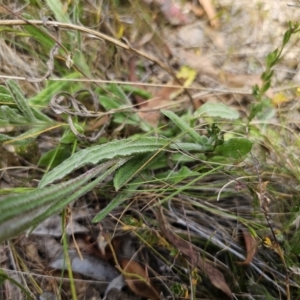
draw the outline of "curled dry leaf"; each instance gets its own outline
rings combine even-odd
[[[221,290],[231,299],[234,299],[231,291],[225,280],[224,275],[216,268],[210,263],[202,258],[201,256],[197,255],[197,249],[194,245],[190,245],[190,243],[176,235],[171,229],[164,216],[162,210],[161,206],[157,211],[157,215],[160,226],[160,228],[168,241],[185,256],[190,258],[193,265],[197,264],[198,268],[205,274],[207,275],[211,283],[217,288]]]
[[[132,291],[136,293],[138,295],[153,300],[160,300],[159,291],[151,285],[150,281],[148,277],[145,269],[137,262],[133,260],[128,260],[124,258],[120,260],[120,263],[123,269],[126,273],[125,275],[124,273],[125,279],[125,280]],[[133,275],[137,275],[143,278],[146,281],[139,280]],[[132,276],[129,275],[132,274]]]
[[[238,262],[238,264],[243,265],[249,265],[251,262],[256,252],[257,246],[257,240],[251,235],[247,229],[243,228],[242,231],[245,243],[247,254],[246,260],[242,262]]]

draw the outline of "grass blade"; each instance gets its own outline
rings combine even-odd
[[[110,201],[108,205],[104,208],[93,218],[92,222],[97,223],[95,222],[100,222],[115,208],[119,206],[133,195],[135,194],[138,187],[142,184],[143,180],[139,179],[140,180],[137,180],[121,193],[117,195],[114,199]]]

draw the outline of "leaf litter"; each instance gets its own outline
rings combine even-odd
[[[45,273],[53,276],[49,282],[42,283],[43,290],[60,291],[59,281],[68,282],[68,277],[55,276],[57,270],[65,270],[63,250],[60,239],[66,233],[70,241],[69,255],[72,259],[72,270],[77,273],[76,284],[84,286],[82,294],[77,295],[81,299],[99,299],[103,296],[110,300],[143,297],[150,299],[163,299],[163,294],[175,298],[170,291],[178,283],[183,286],[187,281],[184,272],[197,266],[204,279],[200,280],[197,287],[199,297],[206,296],[210,299],[220,299],[210,293],[211,285],[220,291],[219,297],[238,298],[242,292],[235,287],[233,271],[226,265],[231,259],[235,262],[229,265],[234,269],[236,264],[246,268],[250,278],[245,289],[247,293],[261,293],[258,282],[250,283],[251,279],[261,277],[271,291],[274,287],[283,299],[287,295],[282,283],[285,279],[282,272],[273,267],[281,260],[261,248],[258,240],[251,235],[246,227],[240,227],[246,219],[251,226],[250,211],[252,207],[248,194],[233,198],[225,197],[217,203],[212,200],[211,194],[206,193],[205,185],[220,181],[225,185],[227,178],[215,176],[200,182],[201,188],[195,188],[207,201],[182,194],[177,195],[168,204],[168,210],[149,206],[158,195],[142,192],[128,199],[127,215],[124,207],[116,208],[100,223],[112,236],[100,248],[98,243],[102,236],[97,225],[91,223],[91,219],[110,201],[104,197],[100,200],[91,193],[84,196],[71,208],[90,207],[89,213],[76,221],[71,220],[65,229],[61,228],[61,216],[55,216],[38,226],[29,237],[23,236],[0,247],[4,263],[2,269],[22,270],[22,276],[27,269],[19,262],[23,261],[40,272],[32,277],[41,278]],[[237,1],[218,1],[215,8],[210,1],[199,1],[204,13],[199,21],[191,3],[183,4],[176,0],[154,1],[144,0],[144,5],[157,9],[150,22],[166,24],[161,31],[152,33],[140,44],[143,50],[165,61],[165,53],[161,49],[167,49],[169,64],[189,69],[196,77],[189,82],[189,87],[207,88],[208,92],[191,96],[198,107],[209,98],[212,107],[216,102],[233,103],[238,107],[242,101],[249,101],[245,95],[250,95],[252,85],[261,83],[262,60],[269,51],[274,49],[274,40],[282,35],[285,20],[296,18],[300,11],[287,9],[284,3]],[[146,85],[140,87],[154,96],[152,100],[143,102],[141,98],[135,97],[137,113],[151,125],[156,126],[162,116],[157,109],[172,107],[178,110],[189,109],[190,102],[177,81],[170,74],[166,74],[154,66],[150,66],[149,82],[156,83],[168,82],[170,87],[154,88]],[[25,83],[28,92],[33,94],[41,88],[41,80],[53,75],[54,55],[53,49],[50,55],[45,76],[38,70],[32,69],[26,55],[10,48],[4,43],[0,53],[5,75],[22,75],[26,78],[36,78]],[[288,76],[296,78],[299,74],[297,53],[289,50],[283,62],[289,67],[280,71],[277,76],[277,82],[284,84]],[[116,78],[120,75],[117,55],[125,60],[127,56],[120,52],[112,59],[116,63],[105,66],[105,58],[101,68]],[[69,93],[75,106],[75,111],[66,106],[63,112],[86,117],[90,113]],[[3,298],[23,298],[11,282],[5,281]],[[105,19],[103,29],[116,37],[121,31],[116,20]],[[130,222],[141,221],[132,227],[120,226],[120,222],[125,222],[124,215],[131,216]],[[64,284],[61,298],[70,299],[68,286]],[[189,219],[178,211],[178,203],[183,203]],[[129,50],[136,41],[133,33],[126,44]],[[257,187],[252,187],[259,200],[265,199]],[[12,64],[13,59],[4,59],[8,53],[20,62],[16,65]],[[9,170],[4,172],[13,178],[21,174]],[[151,43],[158,34],[163,41],[163,47],[159,47],[162,41]],[[288,102],[274,97],[274,105]],[[38,291],[33,279],[29,285],[31,290]],[[20,260],[17,254],[20,249],[27,249]],[[137,57],[137,64],[146,63],[145,58]],[[95,76],[102,77],[102,73],[96,67]],[[29,172],[21,176],[28,179],[33,175]],[[227,250],[233,257],[222,257]],[[275,209],[264,204],[264,210]],[[86,293],[88,289],[93,290],[93,296]],[[20,282],[25,280],[14,272]],[[129,81],[139,82],[140,76]],[[291,279],[289,284],[297,286],[296,282]],[[6,177],[1,175],[1,187]],[[48,295],[40,292],[40,299]],[[220,90],[217,96],[210,92]],[[279,256],[283,254],[276,245]],[[88,279],[98,279],[90,284]],[[132,228],[129,233],[123,228]],[[90,285],[84,287],[85,280]],[[182,102],[177,101],[179,94]],[[112,250],[107,246],[111,242]],[[274,28],[271,35],[269,28]],[[103,55],[101,48],[98,55]],[[63,109],[59,104],[56,109]],[[90,196],[94,201],[88,202]],[[238,206],[234,200],[241,202]],[[174,257],[172,251],[178,252]],[[20,61],[19,56],[26,58]],[[264,263],[269,259],[271,264]]]

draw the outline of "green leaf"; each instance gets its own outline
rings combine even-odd
[[[72,23],[70,18],[69,18],[68,14],[64,9],[62,2],[58,0],[46,0],[46,3],[47,5],[51,10],[54,13],[55,17],[58,22],[67,23]]]
[[[282,44],[285,45],[289,42],[292,32],[292,30],[290,29],[286,31],[283,37],[283,41]]]
[[[147,166],[147,162],[150,162],[152,157],[153,157],[153,154],[148,155],[142,154],[141,155],[137,155],[126,162],[123,166],[118,169],[114,177],[114,186],[117,191],[119,190],[125,185],[136,175]]]
[[[31,109],[36,118],[37,119],[42,122],[50,123],[54,123],[53,120],[43,113],[37,109],[33,107],[31,107]]]
[[[0,133],[0,143],[4,143],[3,142],[11,140],[11,137],[8,136]]]
[[[252,147],[252,142],[245,138],[231,138],[223,143],[222,145],[216,147],[216,152],[227,158],[231,158],[238,159],[247,154],[251,151]]]
[[[263,85],[260,90],[260,93],[263,94],[269,89],[271,85],[271,81],[269,80],[270,81],[266,81]]]
[[[30,34],[31,38],[32,37],[38,41],[42,47],[44,47],[48,50],[52,48],[54,46],[55,42],[53,39],[45,29],[31,25],[26,25],[22,27]],[[24,18],[30,21],[30,20],[34,20],[34,19],[31,15],[24,13],[22,15],[23,19]]]
[[[109,97],[104,95],[100,95],[99,97],[99,101],[101,104],[105,109],[107,111],[114,109],[116,109],[120,108],[123,104],[120,100],[112,97]]]
[[[136,193],[136,191],[141,184],[142,183],[142,179],[138,179],[133,183],[125,190],[121,193],[118,194],[114,199],[110,201],[108,205],[104,208],[94,217],[92,221],[93,223],[100,222],[115,208],[120,206],[120,205],[131,197]]]
[[[253,120],[255,116],[256,117],[260,115],[259,114],[267,108],[271,108],[272,107],[271,100],[267,98],[263,99],[258,103],[253,105],[251,105],[250,114],[248,118],[248,120],[249,122]]]
[[[0,198],[0,244],[9,239],[19,234],[28,228],[36,225],[53,214],[56,213],[69,203],[77,199],[92,189],[124,163],[127,160],[112,160],[92,169],[78,177],[62,183],[45,188],[19,194],[6,196]],[[90,180],[96,178],[92,181]]]
[[[0,94],[11,95],[11,94],[7,88],[5,86],[1,85],[0,86]]]
[[[46,126],[38,126],[40,127],[35,127],[31,129],[16,137],[10,137],[11,144],[16,145],[25,145],[32,142],[37,136],[43,132],[43,130],[47,128]]]
[[[34,300],[33,299],[30,293],[24,288],[22,284],[21,284],[16,280],[11,277],[2,270],[0,270],[0,285],[2,285],[5,281],[6,280],[10,281],[13,285],[17,286],[26,296],[26,299],[30,300]]]
[[[171,111],[165,110],[161,110],[162,113],[169,118],[184,132],[185,132],[190,135],[191,138],[196,142],[200,144],[202,144],[202,137],[181,118]]]
[[[174,149],[182,151],[191,152],[189,151],[199,152],[201,153],[206,152],[211,150],[213,146],[211,145],[201,145],[193,143],[187,143],[175,142],[177,143],[172,143],[170,146],[171,149]]]
[[[28,121],[26,118],[19,114],[19,112],[17,109],[13,109],[5,105],[2,105],[0,108],[0,119],[7,120],[9,124],[27,124],[28,126]]]
[[[104,160],[112,159],[118,157],[124,157],[136,154],[151,152],[162,150],[170,143],[169,140],[160,138],[149,137],[136,140],[131,138],[122,140],[113,141],[102,145],[98,145],[87,148],[76,153],[66,160],[60,165],[51,171],[43,177],[41,181],[39,186],[43,187],[53,182],[62,178],[73,171],[79,168],[88,164],[96,164]]]
[[[3,86],[0,85],[0,102],[1,104],[8,103],[15,103],[15,102],[11,94],[8,89],[7,89]]]
[[[259,90],[260,92],[260,88],[259,87],[256,83],[253,87],[252,85],[252,92],[253,96],[257,98],[260,94]]]
[[[169,171],[159,174],[155,177],[158,179],[162,179],[165,182],[172,182],[170,183],[175,184],[179,183],[188,178],[198,176],[200,175],[199,172],[193,171],[186,166],[182,166],[180,170],[176,172],[172,170],[171,172]]]
[[[267,68],[269,69],[275,65],[279,57],[278,58],[279,53],[279,49],[275,49],[275,50],[271,52],[267,55],[266,62]]]
[[[40,93],[33,97],[28,100],[29,104],[36,105],[45,106],[49,104],[52,97],[59,92],[63,90],[66,90],[68,86],[72,85],[74,85],[67,80],[78,78],[82,77],[80,73],[74,72],[76,73],[72,73],[65,77],[63,77],[61,81],[55,81],[53,82],[47,81],[48,86],[41,91]],[[64,79],[68,79],[66,80],[64,82]],[[77,87],[79,87],[78,84]]]
[[[123,91],[127,93],[131,93],[135,95],[139,96],[145,99],[150,99],[152,96],[153,95],[149,92],[140,88],[134,87],[136,86],[126,85],[122,85],[121,87]]]
[[[200,117],[204,114],[211,117],[218,117],[226,119],[237,119],[239,118],[239,114],[237,111],[222,103],[204,103],[200,108],[195,111],[194,115],[195,119]]]
[[[59,145],[58,147],[49,151],[44,154],[43,154],[38,163],[39,166],[49,167],[51,164],[51,168],[53,168],[57,166],[63,162],[65,160],[71,156],[71,150],[69,145]]]
[[[65,144],[70,144],[74,143],[77,139],[75,134],[69,129],[68,129],[66,130],[65,130],[61,139],[60,138],[60,143]],[[78,131],[81,133],[84,131]],[[76,126],[75,128],[77,129]],[[82,130],[82,127],[81,128]]]
[[[31,108],[28,103],[26,98],[24,96],[19,86],[15,81],[10,79],[11,80],[7,80],[7,85],[10,91],[13,96],[14,100],[17,105],[19,109],[23,114],[26,119],[31,122],[35,122],[37,120],[36,119]]]
[[[274,70],[270,70],[263,72],[261,75],[261,79],[264,81],[270,81],[270,80],[272,77],[274,73]]]
[[[123,106],[124,104],[131,105],[131,103],[126,95],[122,89],[118,84],[109,84],[111,85],[107,86],[107,90],[111,92],[115,97],[119,99],[119,102],[121,99]]]

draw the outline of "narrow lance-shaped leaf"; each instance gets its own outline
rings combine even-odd
[[[49,187],[28,192],[22,194],[5,196],[0,199],[0,243],[8,239],[37,224],[46,218],[62,209],[67,204],[75,200],[93,188],[97,184],[111,173],[126,161],[126,160],[113,160],[105,163],[95,168],[76,178],[60,184]],[[89,183],[89,181],[96,176],[96,179]],[[104,172],[101,176],[97,176],[103,172]]]
[[[50,49],[54,46],[55,42],[48,32],[43,28],[31,25],[28,25],[24,26],[24,28],[30,35],[40,43],[42,47],[46,47],[44,48]],[[31,15],[24,13],[22,15],[23,19],[24,18],[30,21],[30,20],[34,20],[34,19]]]
[[[97,173],[98,169],[103,170],[103,166],[99,166],[97,170],[96,168],[76,178],[60,184],[46,188],[42,189],[37,189],[21,195],[10,195],[0,199],[0,208],[1,212],[0,219],[0,224],[6,221],[15,216],[19,216],[23,213],[30,212],[31,210],[46,206],[50,204],[54,201],[59,200],[63,197],[74,191],[74,187],[77,188],[88,180]]]
[[[0,133],[0,142],[3,142],[11,140],[11,137],[8,136]]]
[[[134,182],[130,184],[130,186],[117,195],[115,198],[110,201],[108,205],[104,208],[93,218],[92,222],[96,223],[97,222],[101,222],[114,208],[118,207],[124,202],[134,195],[139,186],[141,185],[144,180],[139,178],[135,180],[134,181]]]
[[[69,17],[68,13],[66,13],[62,2],[58,0],[46,0],[46,3],[47,5],[51,10],[54,14],[57,21],[64,23],[72,23],[70,18]]]
[[[29,105],[20,88],[17,83],[13,80],[7,80],[7,85],[10,90],[10,91],[13,96],[14,100],[16,103],[19,109],[27,119],[27,120],[32,122],[35,121],[36,121],[36,119]]]
[[[195,111],[194,116],[195,118],[199,118],[201,116],[205,114],[205,115],[213,117],[218,117],[226,119],[237,119],[239,118],[239,114],[237,111],[230,107],[221,103],[204,103],[200,108]]]
[[[36,138],[43,130],[47,128],[45,125],[43,126],[35,127],[16,137],[10,137],[10,139],[14,145],[22,145],[26,144]]]
[[[142,155],[137,155],[129,160],[122,166],[118,169],[114,177],[114,186],[117,191],[123,187],[126,184],[136,175],[147,165],[147,162],[151,162],[150,161],[153,156],[153,154],[140,154]]]
[[[17,281],[19,280],[16,280],[4,272],[5,271],[0,269],[0,287],[4,282],[6,280],[10,281],[13,285],[17,286],[26,296],[28,300],[32,300],[34,299],[24,286]]]
[[[14,103],[13,98],[11,95],[4,94],[0,93],[0,100],[1,104],[5,104]]]
[[[161,110],[162,113],[169,118],[184,132],[185,132],[190,135],[191,138],[196,142],[200,144],[202,144],[202,137],[188,124],[179,117],[174,113],[171,111],[165,110]]]
[[[99,175],[92,181],[87,184],[83,185],[80,189],[76,190],[72,195],[67,198],[64,198],[56,203],[54,203],[42,214],[36,217],[34,221],[35,223],[34,225],[38,224],[55,213],[63,209],[66,205],[82,196],[86,193],[90,191],[94,188],[102,181],[110,175],[116,170],[124,163],[128,160],[126,158],[124,159],[110,161],[101,165],[101,170],[105,171],[105,172],[101,175]],[[107,168],[106,172],[105,170]]]
[[[66,81],[62,80],[63,81],[56,81],[52,82],[48,81],[46,82],[47,86],[43,89],[42,89],[40,93],[29,99],[29,104],[44,106],[49,104],[52,97],[56,94],[63,90],[65,90],[68,88],[70,79],[79,78],[81,78],[82,75],[80,73],[74,72],[76,73],[72,73],[67,76],[66,76],[61,79],[67,79]],[[78,82],[79,88],[80,86]]]
[[[169,140],[165,139],[160,139],[152,137],[148,137],[146,138],[142,138],[137,140],[132,138],[127,139],[123,140],[119,140],[100,145],[93,146],[75,153],[74,155],[67,159],[60,165],[52,170],[42,178],[39,186],[43,187],[53,182],[62,178],[74,170],[79,168],[88,164],[96,164],[104,160],[113,159],[117,157],[124,157],[136,154],[158,151],[159,149],[163,149],[169,144]]]
[[[27,124],[28,126],[28,120],[21,115],[20,115],[16,109],[13,109],[5,105],[4,105],[0,107],[0,118],[5,120],[5,119],[11,124]]]
[[[189,152],[191,151],[195,151],[199,153],[203,153],[204,152],[209,151],[213,148],[212,147],[210,144],[204,145],[202,145],[194,143],[189,143],[175,142],[177,143],[172,143],[170,146],[171,149],[175,149],[177,150]]]

